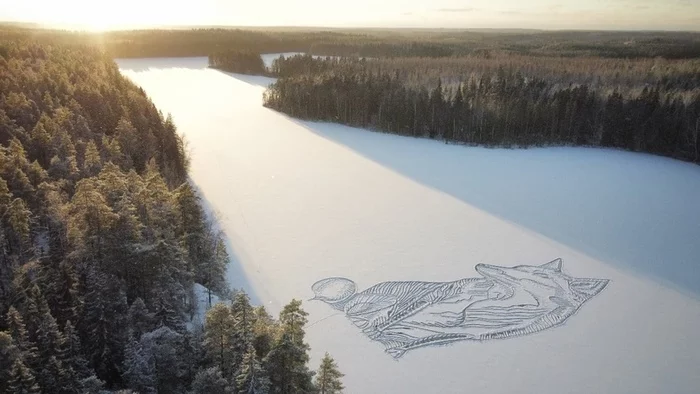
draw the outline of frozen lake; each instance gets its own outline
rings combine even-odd
[[[302,299],[309,316],[308,337],[314,370],[325,351],[332,354],[345,374],[346,393],[698,393],[700,382],[700,166],[658,157],[610,150],[567,148],[512,150],[454,146],[432,141],[379,134],[336,125],[299,121],[260,106],[268,78],[230,74],[206,68],[207,58],[118,60],[123,73],[145,89],[160,110],[172,114],[180,131],[186,135],[192,157],[191,175],[210,207],[220,215],[234,260],[228,270],[231,284],[248,290],[254,302],[266,305],[274,315],[292,298]],[[378,340],[372,340],[347,318],[375,313],[366,306],[381,308],[387,301],[386,291],[353,296],[354,307],[339,311],[321,301],[305,301],[314,295],[310,287],[321,278],[340,277],[352,279],[360,292],[382,281],[406,281],[445,282],[491,274],[506,275],[509,270],[475,269],[478,262],[503,267],[540,265],[561,257],[570,288],[542,297],[554,288],[554,280],[530,269],[518,282],[518,290],[576,315],[559,313],[560,322],[549,321],[547,330],[505,339],[480,341],[466,340],[447,345],[415,348],[396,361]],[[506,292],[493,290],[484,297],[498,305]],[[608,279],[610,283],[577,280],[572,278]],[[581,293],[590,295],[576,312]]]

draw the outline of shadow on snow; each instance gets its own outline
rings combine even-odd
[[[700,206],[697,199],[700,194],[700,166],[662,157],[607,149],[562,147],[552,148],[504,149],[450,145],[425,139],[418,145],[413,138],[373,132],[336,124],[297,120],[287,117],[317,135],[348,148],[364,157],[425,186],[444,192],[488,213],[529,229],[599,260],[654,279],[696,298],[700,298]]]
[[[221,221],[226,218],[221,218],[217,216],[218,214],[199,187],[192,181],[193,187],[200,197],[202,207],[209,218],[214,220],[217,230],[221,231],[226,245],[226,249],[229,256],[229,263],[226,268],[226,281],[231,286],[231,290],[244,290],[248,295],[252,305],[263,305],[259,295],[252,284],[241,264],[242,259],[232,245],[231,234],[228,234],[222,227]]]

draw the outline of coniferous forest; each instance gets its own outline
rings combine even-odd
[[[299,301],[292,300],[275,319],[261,306],[252,306],[247,294],[229,289],[224,277],[229,258],[218,224],[204,209],[196,187],[189,182],[187,149],[171,118],[160,113],[142,90],[120,74],[113,57],[209,56],[209,66],[230,72],[278,76],[263,97],[266,106],[299,118],[341,123],[396,134],[437,139],[450,143],[504,146],[578,145],[613,147],[700,162],[700,35],[691,33],[629,32],[529,32],[236,29],[152,30],[93,33],[46,30],[0,25],[0,348],[0,393],[280,393],[340,393],[343,374],[328,353],[315,373],[309,366],[309,348],[303,333],[308,318]],[[202,327],[194,323],[197,310],[197,283],[226,302],[210,305]],[[260,53],[301,52],[330,57],[322,59],[301,55],[278,59],[266,70]]]
[[[493,54],[501,52],[532,56],[544,56],[622,58],[632,59],[643,58],[690,59],[700,57],[700,34],[691,32],[567,31],[509,30],[487,29],[478,30],[422,29],[401,29],[275,28],[222,28],[204,27],[192,29],[162,29],[119,31],[97,33],[31,28],[0,23],[0,37],[13,39],[30,37],[39,42],[58,44],[82,44],[96,47],[116,58],[204,56],[217,52],[233,50],[252,51],[260,53],[303,52],[318,55],[365,57],[420,57],[443,58]]]
[[[260,75],[266,74],[265,66],[259,53],[248,51],[223,51],[208,55],[209,66],[218,69],[229,72],[245,74]]]
[[[700,63],[694,60],[571,58],[552,58],[502,54],[494,58],[477,56],[442,59],[420,58],[379,59],[335,58],[320,59],[305,55],[276,59],[271,68],[280,78],[265,91],[265,106],[305,119],[336,122],[398,134],[439,139],[450,142],[496,146],[567,145],[604,146],[657,154],[700,163]]]
[[[291,301],[275,320],[263,307],[253,307],[244,293],[229,291],[223,276],[229,259],[222,236],[202,207],[199,195],[187,179],[188,163],[184,145],[171,119],[160,114],[142,90],[120,75],[115,63],[103,52],[86,46],[46,45],[21,41],[7,41],[0,43],[0,309],[0,393],[96,393],[104,390],[145,393],[307,393],[316,391],[304,335],[306,316],[299,301]],[[193,284],[201,284],[227,301],[213,306],[206,314],[204,328],[191,323],[197,307]],[[324,359],[322,379],[325,387],[342,387],[335,364]]]

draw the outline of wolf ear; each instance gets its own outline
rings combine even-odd
[[[562,260],[563,259],[559,258],[544,264],[540,266],[540,267],[548,269],[552,269],[559,272],[561,271],[562,264]]]
[[[577,278],[572,280],[569,285],[570,289],[578,293],[583,295],[587,298],[593,297],[605,288],[609,281],[610,280],[602,279]]]

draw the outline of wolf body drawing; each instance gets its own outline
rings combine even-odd
[[[466,278],[448,282],[395,281],[380,283],[357,293],[356,284],[347,278],[337,277],[323,279],[313,284],[314,300],[323,301],[335,309],[344,312],[349,320],[371,339],[382,343],[393,357],[400,358],[407,352],[421,347],[443,345],[466,340],[478,341],[527,335],[561,325],[587,301],[602,291],[608,283],[608,279],[573,278],[562,271],[562,259],[557,259],[539,266],[520,265],[511,268],[477,263],[475,269],[482,277]]]

